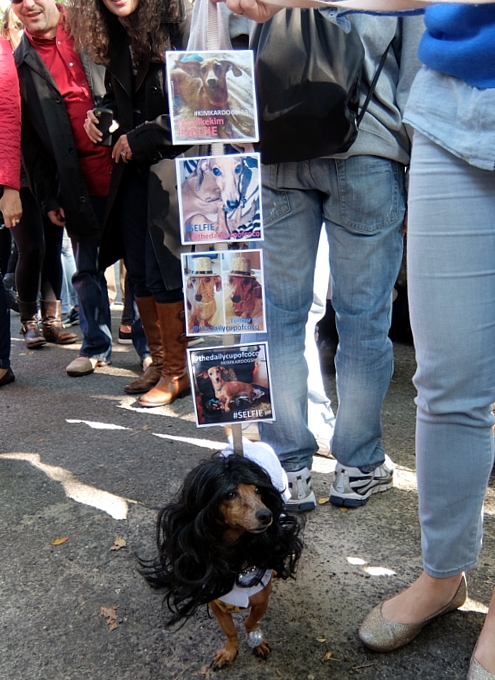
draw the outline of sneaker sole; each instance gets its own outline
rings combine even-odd
[[[294,512],[305,512],[313,510],[316,508],[316,499],[313,491],[307,498],[300,502],[296,501],[286,501],[285,506],[286,510]]]
[[[373,487],[368,495],[361,497],[340,496],[330,493],[329,502],[334,505],[340,507],[344,507],[355,508],[364,506],[368,501],[372,495],[389,490],[393,487],[393,479],[388,482],[383,484],[378,484],[374,487]]]
[[[82,377],[94,373],[94,369],[90,370],[80,372],[66,371],[67,375],[71,377]]]
[[[132,344],[132,339],[124,339],[118,338],[117,342],[119,343],[117,344],[127,345]]]

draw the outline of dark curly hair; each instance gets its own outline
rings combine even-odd
[[[261,570],[273,569],[279,578],[286,579],[295,575],[296,566],[304,544],[299,536],[302,526],[299,518],[286,512],[280,493],[273,485],[269,476],[258,464],[242,456],[232,455],[212,459],[202,463],[188,474],[175,502],[170,503],[159,512],[157,524],[157,538],[158,558],[149,561],[140,559],[140,572],[153,588],[166,588],[165,601],[173,615],[166,625],[171,625],[194,614],[199,607],[225,595],[233,588],[238,574],[246,565],[254,566]],[[273,523],[262,533],[246,533],[233,545],[225,545],[222,538],[225,527],[219,521],[219,506],[240,484],[251,484],[258,487],[262,501],[273,514]]]
[[[136,10],[132,14],[121,21],[107,9],[101,0],[67,0],[68,24],[75,41],[76,48],[81,49],[96,63],[107,65],[110,61],[112,49],[112,41],[118,31],[122,31],[123,25],[130,40],[134,62],[138,64],[143,56],[151,53],[153,60],[163,61],[164,50],[171,48],[179,23],[185,18],[185,10],[183,0],[139,0]]]

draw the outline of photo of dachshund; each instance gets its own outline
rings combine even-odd
[[[226,645],[215,654],[212,664],[215,670],[231,665],[237,656],[239,644],[232,613],[249,610],[244,626],[253,654],[265,659],[271,651],[259,628],[259,621],[267,610],[273,577],[284,579],[293,578],[303,545],[300,535],[302,525],[300,519],[286,511],[281,495],[263,468],[252,460],[238,455],[210,459],[200,464],[188,474],[176,499],[159,512],[157,524],[157,538],[158,556],[152,560],[140,560],[140,572],[152,587],[165,589],[165,601],[172,616],[166,625],[170,626],[191,617],[203,605],[209,605],[226,637]],[[241,602],[239,606],[229,604],[229,600]]]
[[[176,159],[181,227],[183,243],[195,241],[216,241],[243,238],[261,238],[260,190],[260,166],[259,157],[255,154],[231,154],[222,156]]]
[[[179,97],[183,100],[184,104],[194,111],[201,110],[207,110],[230,109],[228,85],[226,76],[230,70],[235,78],[242,76],[242,72],[237,65],[228,59],[213,58],[199,59],[177,60],[175,68],[171,71],[170,75],[174,90],[174,95]]]
[[[249,324],[253,324],[259,332],[264,330],[263,298],[263,287],[252,266],[253,261],[257,266],[257,271],[261,272],[261,251],[250,250],[247,255],[236,255],[226,254],[225,259],[232,258],[230,271],[224,282],[227,321],[232,322],[242,320]]]
[[[186,139],[194,143],[208,143],[211,139],[241,142],[252,142],[258,140],[258,122],[253,75],[254,71],[253,54],[248,50],[216,50],[214,51],[168,51],[166,55],[173,142],[177,144]]]
[[[212,261],[210,257],[198,257],[193,260],[194,271],[186,277],[185,295],[186,297],[186,310],[187,330],[188,334],[197,333],[200,329],[204,331],[213,326],[214,319],[217,312],[217,301],[215,293],[221,291],[222,287],[222,281],[220,275],[215,273],[212,268]]]
[[[198,376],[204,378],[208,377],[213,385],[215,396],[222,408],[226,413],[230,412],[230,403],[243,395],[250,404],[253,400],[253,385],[249,383],[235,380],[230,380],[230,374],[228,370],[221,366],[213,366]]]

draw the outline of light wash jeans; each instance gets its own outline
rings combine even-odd
[[[315,439],[307,424],[307,365],[304,357],[305,327],[312,301],[315,264],[321,225],[325,222],[330,245],[330,265],[332,280],[332,299],[336,314],[340,342],[336,358],[337,387],[339,404],[331,447],[333,456],[342,464],[372,470],[385,461],[382,440],[381,406],[393,372],[393,347],[388,337],[391,315],[391,294],[400,266],[402,251],[402,226],[404,214],[404,168],[396,162],[371,156],[355,156],[346,160],[318,159],[302,162],[263,166],[263,196],[265,239],[263,244],[266,294],[267,334],[256,335],[257,340],[268,339],[272,389],[276,419],[275,423],[259,423],[261,439],[272,446],[286,471],[293,471],[312,464],[312,458],[317,449]],[[253,342],[253,336],[245,335],[242,342]]]
[[[409,194],[408,245],[408,288],[412,328],[415,341],[418,367],[414,380],[417,390],[417,471],[424,568],[433,577],[448,577],[475,566],[481,547],[483,502],[494,459],[492,403],[495,399],[495,172],[475,168],[441,148],[416,131],[414,137]]]

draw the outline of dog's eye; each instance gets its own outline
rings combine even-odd
[[[214,167],[212,170],[213,175],[217,176],[221,176],[222,175],[221,171],[218,167]]]
[[[205,282],[208,283],[211,281],[211,277],[205,277]]]
[[[225,497],[226,500],[232,500],[236,498],[237,496],[237,492],[235,491],[231,491],[226,494]]]
[[[242,166],[243,165],[239,164],[235,167],[234,173],[235,171],[235,174],[239,174],[241,172]]]
[[[260,488],[259,487],[255,487],[254,491],[256,495],[261,495],[261,493],[262,493]]]

